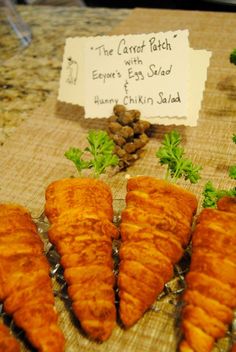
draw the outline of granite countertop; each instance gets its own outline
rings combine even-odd
[[[68,7],[26,5],[16,7],[24,21],[30,26],[32,34],[32,43],[26,49],[17,51],[16,46],[16,39],[12,36],[10,27],[3,32],[2,26],[0,26],[0,37],[1,59],[5,55],[3,60],[0,64],[0,145],[3,145],[5,141],[24,120],[51,95],[57,95],[62,60],[65,41],[66,37],[103,35],[107,34],[127,16],[131,11],[127,9],[113,9],[81,7],[72,6]]]

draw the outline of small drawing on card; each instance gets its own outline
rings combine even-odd
[[[68,75],[66,81],[66,82],[70,84],[74,84],[75,85],[77,81],[78,71],[78,62],[72,59],[72,57],[68,57],[67,60],[67,67],[66,67],[68,71]]]

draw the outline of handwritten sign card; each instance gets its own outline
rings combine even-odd
[[[141,111],[142,117],[153,123],[196,125],[209,63],[210,53],[205,51],[195,51],[189,47],[188,30],[175,31],[134,35],[129,35],[67,38],[66,42],[62,67],[58,100],[84,106],[86,117],[109,117],[115,104],[125,105],[129,109],[137,109]],[[201,65],[199,69],[196,61],[200,59]]]

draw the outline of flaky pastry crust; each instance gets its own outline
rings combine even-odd
[[[48,234],[50,240],[55,246],[61,257],[61,263],[64,269],[64,277],[68,285],[68,294],[72,302],[72,308],[84,331],[93,339],[101,341],[105,340],[110,336],[115,325],[116,317],[116,313],[114,291],[115,279],[113,271],[112,248],[112,238],[118,236],[117,228],[112,224],[113,216],[112,195],[108,186],[100,180],[88,178],[73,178],[56,181],[49,185],[46,191],[46,201],[45,212],[51,224]]]
[[[146,176],[133,177],[129,179],[127,185],[126,208],[122,211],[121,232],[122,243],[120,250],[120,263],[118,279],[118,283],[120,302],[119,310],[121,319],[125,327],[130,327],[141,318],[144,313],[154,302],[163,289],[165,283],[171,279],[173,275],[173,266],[181,257],[183,253],[183,248],[189,243],[192,220],[197,207],[197,201],[195,196],[191,193],[179,187],[162,180]]]
[[[182,352],[211,352],[217,339],[225,336],[229,325],[233,318],[233,310],[236,306],[236,215],[235,199],[229,197],[225,197],[220,200],[218,204],[218,209],[204,209],[200,214],[197,220],[197,224],[192,239],[192,253],[190,270],[186,277],[187,288],[183,296],[185,305],[182,311],[182,320],[183,338],[178,349]]]
[[[17,326],[23,329],[30,343],[40,352],[63,352],[65,343],[63,334],[58,324],[58,315],[55,310],[54,305],[54,298],[51,280],[49,276],[49,264],[44,254],[44,246],[37,232],[36,226],[27,210],[19,205],[11,204],[0,204],[0,299],[3,301],[4,311],[12,316],[14,321]]]

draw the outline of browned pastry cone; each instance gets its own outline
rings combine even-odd
[[[182,352],[209,352],[213,349],[214,343],[218,338],[224,337],[231,322],[233,317],[233,310],[236,306],[236,214],[235,198],[225,197],[220,200],[218,204],[218,209],[204,209],[198,217],[192,240],[192,256],[190,270],[186,277],[187,288],[183,297],[185,304],[182,313],[183,340],[180,344],[179,350]]]
[[[113,218],[112,195],[108,186],[100,180],[88,178],[73,178],[56,181],[49,185],[46,191],[46,201],[45,212],[51,224],[48,234],[50,240],[55,246],[61,257],[61,263],[64,269],[64,277],[68,285],[68,293],[71,300],[73,310],[80,322],[82,327],[87,334],[94,339],[102,341],[106,340],[110,335],[115,325],[116,317],[116,313],[114,293],[114,288],[115,281],[113,272],[112,249],[112,238],[118,235],[116,227],[112,223]]]
[[[18,341],[11,335],[9,330],[6,326],[1,323],[0,324],[0,352],[20,352],[20,345]]]
[[[218,209],[221,210],[229,212],[236,213],[236,197],[225,196],[220,199],[217,204]]]
[[[42,242],[37,232],[36,227],[30,215],[26,209],[18,205],[8,204],[0,204],[0,299],[3,303],[5,312],[11,315],[16,325],[23,329],[30,343],[40,352],[64,352],[64,337],[58,325],[58,316],[54,307],[54,298],[51,280],[49,276],[50,267],[43,253],[44,247]]]
[[[133,177],[129,179],[127,185],[126,208],[122,213],[121,230],[122,244],[120,250],[120,263],[118,281],[120,304],[120,317],[125,327],[132,326],[154,302],[159,293],[163,290],[164,284],[173,276],[173,266],[181,257],[183,253],[183,248],[188,244],[193,216],[196,210],[197,204],[196,197],[191,193],[175,185],[169,183],[165,181],[146,176]]]
[[[234,344],[231,349],[231,352],[236,352],[236,344]]]

